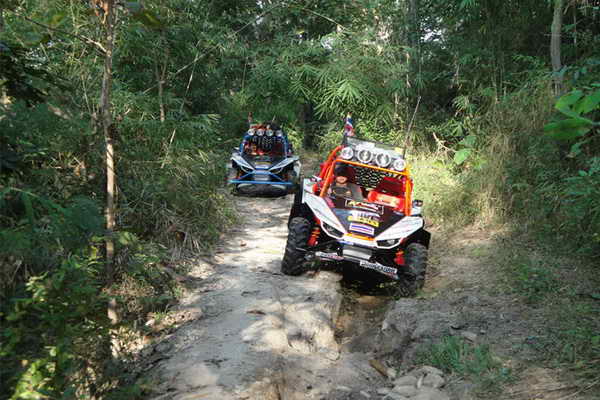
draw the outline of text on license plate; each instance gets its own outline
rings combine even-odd
[[[385,274],[396,278],[398,277],[396,268],[385,266],[381,264],[363,260],[358,264],[361,266],[370,269],[372,269]]]

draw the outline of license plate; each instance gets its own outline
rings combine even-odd
[[[318,252],[315,253],[315,256],[320,258],[323,259],[333,260],[340,261],[344,259],[344,257],[337,255],[339,254],[331,253],[327,253],[318,251]]]
[[[398,279],[397,269],[395,268],[386,266],[376,262],[365,261],[363,260],[358,264],[362,267],[370,269],[377,271],[394,278],[394,279]]]
[[[270,176],[266,174],[254,174],[254,180],[257,181],[268,181],[270,180]]]

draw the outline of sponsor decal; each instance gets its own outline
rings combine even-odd
[[[386,266],[376,262],[372,262],[363,260],[358,264],[362,267],[370,269],[375,270],[396,279],[398,279],[397,269],[395,268]]]
[[[348,221],[352,221],[373,226],[375,227],[379,227],[379,215],[371,213],[366,213],[353,211],[348,217]]]
[[[338,260],[336,261],[344,260],[344,258],[335,253],[327,253],[318,251],[318,252],[315,253],[315,256],[323,259]]]
[[[358,223],[350,223],[349,228],[349,230],[354,232],[366,234],[372,236],[374,235],[374,229],[373,227]]]
[[[373,212],[379,212],[381,208],[377,205],[358,201],[354,200],[347,200],[346,203],[346,207],[350,207],[357,208]]]
[[[349,214],[353,216],[359,217],[370,218],[379,218],[380,216],[378,213],[366,211],[356,210],[349,210]]]

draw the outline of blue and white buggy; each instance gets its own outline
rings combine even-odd
[[[232,185],[232,191],[247,194],[257,193],[273,193],[282,195],[292,192],[298,183],[301,169],[301,164],[298,156],[294,155],[293,149],[285,132],[277,125],[273,123],[251,125],[238,148],[234,149],[227,167],[228,184]]]

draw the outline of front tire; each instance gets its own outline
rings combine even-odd
[[[405,272],[398,283],[399,285],[399,294],[409,297],[415,296],[418,290],[422,289],[424,285],[427,265],[428,249],[423,244],[417,243],[412,243],[407,246],[405,253]]]
[[[281,266],[281,272],[286,275],[296,276],[308,271],[308,265],[304,258],[308,242],[312,228],[312,224],[308,219],[301,217],[295,217],[290,221],[287,241],[284,255]]]

